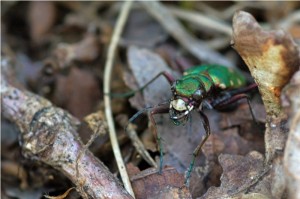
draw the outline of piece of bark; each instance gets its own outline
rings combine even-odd
[[[299,113],[300,105],[300,71],[298,71],[293,77],[290,83],[286,88],[284,93],[283,100],[285,103],[284,107],[287,107],[289,114],[290,129],[288,139],[286,145],[284,157],[284,163],[285,177],[287,184],[288,194],[290,199],[295,199],[300,198],[300,189],[299,191],[300,183],[300,144],[299,146],[300,140],[300,111]]]

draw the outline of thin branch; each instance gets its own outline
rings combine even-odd
[[[219,53],[211,49],[202,41],[196,38],[192,35],[188,33],[185,29],[180,23],[170,12],[162,3],[155,1],[148,2],[146,1],[142,1],[140,2],[149,13],[155,18],[159,21],[159,22],[172,37],[178,41],[183,47],[200,60],[204,61],[204,62],[224,65],[230,67],[234,67],[233,63]]]
[[[284,29],[286,30],[290,28],[292,25],[300,22],[300,11],[296,11],[290,14],[285,18],[279,22],[279,26]]]
[[[77,119],[62,109],[54,107],[49,101],[39,96],[26,91],[23,91],[12,86],[7,81],[3,74],[1,77],[1,111],[3,118],[7,119],[14,123],[20,130],[21,144],[23,154],[26,158],[41,162],[50,166],[58,170],[71,180],[76,186],[77,190],[83,198],[132,198],[130,194],[122,187],[120,183],[101,161],[98,160],[89,150],[85,150],[76,130],[76,126],[80,123]],[[77,161],[79,155],[84,149],[85,151],[81,158]],[[78,166],[78,172],[75,171]]]
[[[226,35],[231,36],[232,34],[232,30],[231,26],[227,24],[223,21],[223,22],[215,20],[211,18],[201,14],[194,12],[176,8],[174,7],[168,7],[168,8],[171,12],[173,14],[177,17],[190,22],[199,26],[208,28],[217,32],[225,33]]]
[[[118,120],[120,125],[123,126],[127,126],[127,130],[125,130],[128,136],[131,140],[134,146],[137,151],[143,158],[148,164],[154,167],[157,167],[157,165],[146,149],[144,145],[140,139],[139,138],[136,131],[135,132],[134,124],[133,126],[130,122],[128,125],[128,120],[127,116],[123,115],[119,115]]]
[[[115,56],[115,51],[117,47],[120,36],[128,16],[132,2],[133,1],[125,1],[115,27],[111,42],[108,49],[108,53],[104,73],[104,93],[110,93],[110,87],[111,77],[113,65],[113,60]],[[110,138],[114,154],[118,167],[120,174],[126,190],[134,197],[134,193],[123,161],[118,142],[115,129],[114,124],[111,107],[111,100],[109,95],[104,95],[105,112],[107,120],[109,131]]]

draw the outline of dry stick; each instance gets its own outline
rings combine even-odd
[[[296,11],[290,14],[285,18],[279,22],[279,24],[281,28],[286,30],[290,28],[294,23],[299,23],[300,19],[300,11]]]
[[[223,10],[218,10],[212,7],[205,2],[199,2],[196,4],[196,8],[198,11],[202,11],[205,13],[209,13],[211,17],[212,16],[216,16],[218,18],[222,18],[223,20],[230,19],[237,10],[242,10],[246,8],[263,8],[263,5],[257,3],[241,1],[236,2],[231,6],[228,7]]]
[[[151,15],[156,18],[159,22],[166,30],[171,35],[187,50],[196,57],[201,60],[208,63],[219,64],[224,65],[230,67],[234,66],[232,62],[227,59],[219,53],[210,49],[204,42],[197,39],[193,36],[188,33],[184,28],[172,15],[167,8],[164,7],[162,3],[154,1],[149,2],[143,1],[140,2]]]
[[[75,126],[79,124],[78,120],[64,110],[55,107],[47,100],[39,96],[26,91],[23,91],[12,86],[7,83],[6,77],[1,74],[1,111],[3,118],[7,119],[14,123],[20,130],[22,141],[21,145],[23,154],[26,158],[37,160],[46,164],[56,169],[62,173],[73,182],[83,198],[132,198],[130,194],[124,189],[116,178],[109,171],[105,165],[101,162],[87,149],[80,159],[76,161],[78,156],[84,147],[76,131]],[[78,165],[78,172],[75,171]]]
[[[140,139],[139,138],[136,131],[135,132],[134,124],[133,126],[130,122],[128,125],[128,117],[124,115],[125,116],[121,115],[118,118],[119,124],[122,126],[127,126],[126,130],[127,134],[131,140],[132,142],[132,143],[137,151],[143,158],[148,164],[154,167],[157,167],[157,165],[146,149],[144,145]]]
[[[212,30],[216,32],[223,33],[229,36],[229,37],[223,36],[219,38],[216,38],[204,43],[210,48],[216,50],[221,49],[228,45],[230,43],[230,39],[231,35],[232,35],[232,29],[230,25],[225,23],[224,20],[217,20],[207,16],[194,12],[188,10],[180,9],[177,8],[172,6],[168,6],[168,8],[173,15],[179,18],[195,24],[197,29],[198,28],[202,32],[203,28],[207,28]]]
[[[209,28],[217,32],[225,33],[226,35],[231,36],[232,34],[232,30],[231,26],[227,24],[223,21],[223,22],[215,20],[204,15],[194,12],[176,8],[174,7],[168,7],[168,8],[171,12],[173,14],[177,17],[188,21],[200,26]]]
[[[76,166],[76,172],[78,176],[79,174],[79,170],[78,165],[79,160],[81,159],[88,149],[94,142],[99,135],[105,135],[106,133],[106,122],[104,122],[102,117],[98,117],[94,119],[98,121],[92,121],[96,124],[93,125],[94,129],[93,130],[91,126],[91,124],[89,124],[89,127],[93,132],[90,138],[87,143],[83,146],[83,148],[79,154],[76,160],[77,165]],[[86,117],[85,118],[85,119],[94,115],[101,114],[99,113],[93,113]],[[90,122],[88,121],[86,120],[86,122]],[[96,125],[98,126],[95,126]]]
[[[117,21],[110,45],[109,45],[106,63],[104,73],[104,93],[110,93],[110,86],[113,63],[113,60],[115,56],[115,51],[122,31],[129,13],[132,1],[126,1],[123,6],[121,12]],[[111,107],[111,100],[109,95],[104,95],[105,112],[108,125],[110,138],[114,154],[118,167],[125,188],[134,198],[134,193],[132,188],[121,154],[115,130],[114,124]]]

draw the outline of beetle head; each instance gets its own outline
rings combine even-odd
[[[185,124],[191,111],[194,109],[194,105],[191,103],[190,103],[188,99],[183,97],[177,96],[172,99],[170,103],[170,107],[169,111],[170,117],[176,125]]]

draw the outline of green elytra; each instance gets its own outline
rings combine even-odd
[[[214,88],[218,88],[221,90],[226,90],[239,88],[246,85],[246,79],[242,74],[235,70],[219,65],[202,65],[198,66],[195,66],[185,71],[181,79],[177,80],[175,86],[175,90],[177,94],[183,96],[190,98],[200,86],[202,84],[207,92],[211,91]]]

